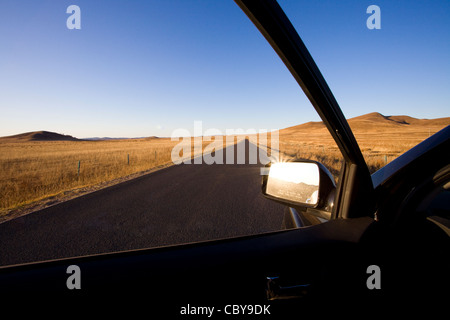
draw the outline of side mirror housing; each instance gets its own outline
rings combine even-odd
[[[269,170],[267,175],[263,175],[262,186],[262,193],[267,198],[294,208],[300,211],[306,211],[312,214],[328,219],[331,217],[331,212],[334,204],[334,200],[336,189],[336,185],[333,177],[329,170],[319,162],[307,160],[302,160],[290,162],[270,163],[266,166]]]

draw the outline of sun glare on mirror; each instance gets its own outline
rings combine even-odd
[[[317,204],[318,199],[319,177],[319,170],[317,164],[305,162],[285,162],[283,163],[275,163],[271,165],[267,179],[266,192],[268,194],[278,198],[305,204],[312,205]]]
[[[319,174],[317,166],[315,163],[302,163],[292,162],[288,163],[275,163],[271,165],[269,173],[269,177],[275,178],[281,180],[288,182],[297,183],[304,183],[310,185],[319,185]]]

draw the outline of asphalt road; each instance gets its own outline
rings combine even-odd
[[[0,265],[6,265],[86,255],[217,239],[279,230],[282,221],[284,206],[266,199],[261,194],[260,164],[248,164],[248,154],[249,144],[246,140],[246,164],[180,164],[125,182],[80,197],[0,224]],[[228,147],[223,154],[229,153],[232,147]],[[234,145],[235,159],[238,151]]]

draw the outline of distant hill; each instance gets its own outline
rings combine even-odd
[[[102,137],[98,137],[84,138],[83,140],[93,141],[97,141],[116,140],[146,140],[159,139],[159,137],[155,136],[149,136],[151,137],[146,137],[128,138],[124,137],[120,138]]]
[[[103,137],[92,137],[90,138],[84,138],[83,140],[93,141],[97,141],[114,140],[125,140],[130,138],[119,138]]]
[[[34,132],[30,132],[9,136],[4,137],[0,137],[0,142],[20,142],[41,141],[81,141],[81,140],[69,135],[64,135],[52,132],[46,131],[38,131]]]
[[[431,119],[419,119],[404,115],[388,116],[383,115],[377,112],[374,112],[348,119],[348,123],[355,134],[372,134],[394,132],[398,130],[403,133],[420,131],[425,132],[436,132],[450,124],[450,117]],[[64,135],[47,131],[36,131],[10,136],[0,137],[0,142],[16,142],[39,141],[79,141],[118,140],[141,139],[147,140],[160,139],[156,136],[133,138],[120,138],[98,137],[79,139],[69,135]],[[321,139],[325,136],[329,136],[328,131],[322,121],[314,122],[313,121],[279,130],[281,136],[287,137],[301,134],[307,136],[313,133],[316,137]]]
[[[369,133],[390,130],[407,129],[405,130],[411,129],[415,130],[420,129],[426,130],[430,129],[436,131],[441,129],[450,124],[450,117],[433,119],[419,119],[404,115],[392,116],[386,116],[376,112],[367,114],[349,119],[347,120],[352,130],[359,133]],[[311,132],[313,129],[315,132],[326,131],[325,125],[321,122],[309,122],[280,130],[280,134],[292,134],[300,132]]]
[[[30,132],[9,136],[0,137],[0,142],[7,142],[11,143],[16,142],[44,141],[95,141],[118,140],[133,140],[138,139],[149,140],[160,139],[156,136],[143,137],[135,138],[122,138],[100,137],[96,137],[79,139],[69,135],[65,135],[53,132],[45,131],[36,131],[34,132]]]
[[[404,115],[392,116],[386,116],[375,112],[349,119],[348,121],[353,131],[354,130],[371,130],[398,129],[402,128],[407,129],[419,129],[420,127],[424,129],[428,128],[433,129],[442,128],[450,124],[450,117],[433,119],[419,119]]]

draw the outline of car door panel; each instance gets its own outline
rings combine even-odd
[[[157,299],[166,296],[171,301],[178,302],[243,300],[249,302],[254,300],[265,301],[265,293],[266,277],[278,276],[297,284],[310,284],[318,288],[334,277],[333,273],[341,269],[338,265],[350,264],[343,257],[356,250],[358,241],[373,220],[369,218],[335,220],[314,226],[267,234],[193,244],[124,252],[29,264],[0,269],[0,281],[2,288],[11,291],[32,291],[53,290],[70,293],[65,283],[68,277],[66,270],[69,265],[76,265],[80,267],[82,275],[82,290],[86,293],[105,292],[111,294],[124,292],[139,293],[139,289],[144,290],[147,297]]]

